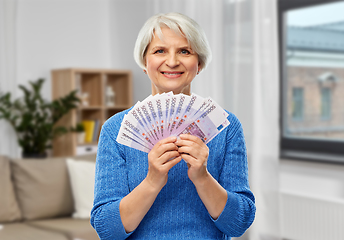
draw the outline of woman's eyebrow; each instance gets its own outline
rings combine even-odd
[[[150,49],[150,51],[154,51],[160,49],[165,49],[165,47],[163,46],[158,45],[160,46],[154,46],[154,47]]]
[[[151,49],[164,48],[166,47],[163,46],[157,45],[159,46],[155,46]]]
[[[175,49],[179,50],[186,49],[192,52],[193,52],[193,50],[190,46],[186,45],[184,46],[182,46]],[[156,45],[158,46],[154,46],[151,50],[152,51],[159,49],[164,49],[167,47],[162,45]]]

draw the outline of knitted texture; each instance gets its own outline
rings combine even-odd
[[[117,143],[116,139],[123,117],[130,110],[126,110],[113,116],[103,125],[100,136],[97,155],[94,200],[94,204],[91,214],[91,223],[102,240],[127,239],[228,239],[242,235],[253,222],[255,215],[255,208],[254,197],[249,188],[246,147],[242,127],[238,119],[230,112],[228,118],[230,125],[208,143],[209,153],[207,168],[209,172],[227,191],[228,196],[226,205],[220,216],[215,220],[211,218],[198,195],[195,187],[188,177],[186,164],[183,160],[169,171],[167,183],[160,192],[152,206],[135,231],[126,233],[121,221],[119,210],[119,204],[122,198],[139,185],[146,176],[148,171],[148,154]]]

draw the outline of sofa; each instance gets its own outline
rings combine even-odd
[[[68,158],[55,157],[50,157],[43,159],[12,159],[5,156],[0,156],[0,240],[100,240],[97,234],[90,224],[90,211],[92,206],[94,179],[95,159],[95,155],[87,155]]]

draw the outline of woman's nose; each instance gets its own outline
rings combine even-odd
[[[174,54],[169,54],[167,57],[166,61],[166,65],[170,67],[171,68],[173,68],[179,65],[179,61],[177,56]]]

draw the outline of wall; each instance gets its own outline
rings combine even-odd
[[[107,0],[70,0],[66,1],[56,0],[18,0],[17,17],[17,80],[18,84],[25,84],[30,80],[35,80],[38,78],[45,78],[47,82],[44,87],[44,94],[49,100],[51,96],[50,73],[51,69],[71,67],[79,67],[106,68],[111,67],[110,47],[109,36],[109,13]]]
[[[45,89],[49,92],[45,95],[50,98],[50,69],[54,68],[73,67],[110,68],[121,68],[133,70],[134,102],[141,100],[150,94],[151,90],[148,78],[134,61],[133,52],[135,41],[138,33],[143,24],[152,13],[151,5],[145,1],[135,0],[118,0],[114,1],[104,0],[73,0],[67,1],[51,0],[47,1],[41,0],[20,0],[18,4],[18,17],[17,32],[18,42],[17,63],[18,83],[24,83],[42,76],[48,80]]]
[[[344,165],[340,164],[323,163],[319,162],[314,162],[291,160],[280,160],[280,188],[281,192],[293,193],[300,194],[323,199],[340,200],[344,200]]]

